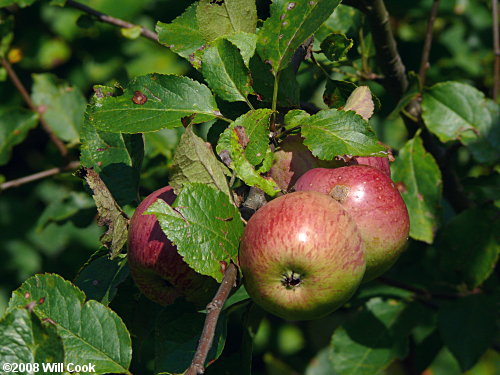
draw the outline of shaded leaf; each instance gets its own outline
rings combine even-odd
[[[441,336],[444,342],[459,363],[462,371],[468,370],[475,364],[497,336],[498,329],[496,322],[497,315],[496,302],[494,298],[484,295],[470,295],[449,303],[441,308],[438,315],[438,323]]]
[[[44,119],[58,137],[67,142],[75,142],[79,141],[79,134],[84,118],[84,114],[87,103],[83,95],[78,88],[72,87],[66,83],[58,80],[54,75],[48,74],[33,74],[32,100],[42,113]]]
[[[246,66],[249,67],[250,65],[250,60],[255,52],[257,40],[257,35],[252,33],[239,32],[224,36],[224,38],[231,42],[238,48],[241,55]]]
[[[42,364],[49,363],[62,363],[64,360],[64,349],[63,344],[54,326],[47,321],[41,322],[39,318],[27,309],[22,307],[13,309],[4,316],[0,321],[0,357],[2,360],[2,364],[19,364],[38,365],[38,371],[23,371],[15,372],[23,374],[43,372]],[[4,366],[2,373],[9,373]],[[36,370],[35,366],[32,370]],[[61,373],[54,371],[53,373]]]
[[[439,215],[442,192],[442,181],[441,172],[437,164],[432,155],[425,150],[422,140],[418,134],[414,138],[408,141],[400,151],[398,156],[391,167],[392,178],[396,183],[407,206],[410,219],[410,236],[415,239],[429,243],[433,242],[435,232],[439,224]]]
[[[115,373],[129,374],[128,368],[131,360],[131,342],[129,334],[123,322],[113,311],[101,304],[92,300],[85,303],[85,294],[79,289],[56,274],[44,274],[34,276],[25,281],[20,288],[13,292],[9,305],[8,311],[12,312],[15,308],[30,305],[35,313],[42,321],[47,319],[56,329],[63,342],[65,353],[64,362],[77,364],[90,363],[95,365],[96,374]]]
[[[249,94],[253,93],[250,74],[237,47],[229,41],[224,39],[219,39],[215,41],[204,51],[202,61],[202,72],[204,77],[213,91],[223,99],[230,102],[237,101],[246,101]]]
[[[368,124],[362,117],[351,111],[347,112],[334,109],[323,110],[303,121],[301,129],[301,134],[305,138],[304,143],[312,152],[314,155],[323,160],[331,160],[340,155],[371,156],[384,156],[385,147],[379,144],[375,134]]]
[[[222,1],[202,0],[198,4],[196,14],[200,30],[206,41],[210,42],[222,36],[231,34],[235,32],[240,32],[255,33],[257,18],[257,11],[255,1],[239,0],[226,0]]]
[[[464,281],[471,290],[481,285],[492,273],[498,260],[500,252],[500,243],[497,237],[500,232],[500,225],[494,214],[486,210],[478,208],[467,210],[452,218],[448,224],[443,228],[438,244],[443,263],[443,268],[447,271],[451,270],[458,273],[460,279]]]
[[[83,167],[82,176],[86,181],[92,191],[93,196],[99,216],[98,221],[99,225],[108,227],[107,231],[101,236],[101,243],[110,250],[111,259],[116,257],[127,241],[128,233],[128,218],[118,205],[107,187],[97,173],[92,169]]]
[[[333,108],[339,108],[344,106],[347,100],[351,94],[357,87],[354,83],[348,81],[344,81],[328,79],[326,84],[325,91],[323,95],[323,100],[328,107]]]
[[[181,191],[183,184],[192,182],[203,183],[213,188],[221,191],[231,198],[231,195],[225,174],[227,169],[216,157],[213,152],[211,145],[205,142],[192,131],[192,127],[188,126],[181,138],[176,150],[169,182],[177,194]]]
[[[192,306],[178,303],[174,305],[168,306],[162,311],[158,317],[155,329],[155,372],[183,373],[190,365],[197,347],[200,338],[206,315],[193,311]],[[220,356],[225,345],[227,317],[223,312],[217,322],[213,344],[208,354],[205,364],[209,364]]]
[[[14,23],[14,18],[12,15],[6,16],[0,13],[0,58],[5,57],[10,48],[14,35],[13,31]]]
[[[171,128],[182,126],[182,118],[192,116],[191,123],[199,123],[211,120],[220,114],[214,99],[209,89],[203,85],[186,77],[171,75],[151,74],[137,77],[130,81],[122,95],[115,97],[105,96],[96,98],[94,103],[89,110],[89,119],[96,129],[111,132],[136,133],[153,131],[165,128]]]
[[[224,261],[228,264],[232,261],[237,262],[239,240],[243,230],[243,223],[237,209],[229,200],[227,195],[206,185],[198,183],[186,184],[172,206],[160,200],[149,207],[145,214],[155,214],[163,230],[167,236],[177,247],[179,253],[194,270],[202,274],[211,276],[221,283],[223,276],[220,262]]]
[[[337,61],[343,58],[352,47],[353,45],[353,40],[348,38],[342,33],[332,33],[323,40],[320,45],[321,50],[329,60],[333,61]]]
[[[10,158],[12,148],[23,141],[26,137],[30,129],[34,128],[37,124],[38,120],[38,115],[32,112],[26,110],[14,108],[0,108],[0,165],[6,164]]]
[[[272,67],[272,73],[275,75],[288,65],[294,52],[307,38],[313,34],[330,15],[341,1],[334,0],[297,1],[279,0],[275,0],[271,5],[271,15],[264,23],[258,34],[259,39],[257,49],[260,56],[263,61],[269,61]]]

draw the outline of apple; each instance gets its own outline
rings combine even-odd
[[[240,245],[239,262],[245,287],[248,293],[256,303],[269,312],[288,320],[306,320],[319,318],[325,316],[344,304],[355,292],[363,277],[365,271],[364,244],[355,222],[341,205],[329,196],[315,192],[294,192],[279,197],[271,201],[257,211],[249,220],[243,234]]]
[[[169,185],[152,193],[143,200],[137,208],[130,221],[128,240],[128,261],[132,277],[143,294],[150,299],[162,305],[172,304],[177,298],[182,297],[198,306],[202,306],[209,302],[215,293],[218,285],[214,279],[197,273],[187,265],[173,244],[167,238],[160,226],[155,215],[143,215],[144,211],[159,198],[171,205],[176,198],[173,190]]]
[[[295,185],[296,191],[315,191],[327,194],[340,202],[357,224],[365,243],[366,261],[367,265],[364,281],[371,280],[381,275],[393,265],[403,250],[409,236],[409,218],[406,206],[400,194],[392,180],[382,171],[374,167],[362,165],[355,165],[332,169],[319,168],[310,170],[299,179]]]
[[[370,156],[364,157],[358,156],[353,158],[351,162],[352,165],[366,165],[371,166],[380,170],[386,174],[390,179],[391,175],[390,164],[388,157],[380,157]]]
[[[299,135],[292,135],[285,138],[277,150],[274,154],[274,159],[273,164],[269,172],[269,176],[277,183],[281,190],[288,191],[294,186],[299,177],[312,168],[321,167],[335,167],[343,165],[340,161],[323,161],[315,157],[309,149],[303,143],[303,138]]]

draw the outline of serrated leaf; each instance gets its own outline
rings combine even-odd
[[[483,93],[469,85],[457,82],[443,82],[433,86],[424,92],[422,103],[422,116],[428,129],[437,136],[443,142],[457,140],[470,147],[475,158],[480,162],[496,162],[500,156],[500,131],[497,126],[500,116],[498,106],[486,99]]]
[[[79,134],[84,118],[84,114],[87,103],[83,95],[78,88],[72,87],[66,83],[58,80],[54,75],[48,74],[33,74],[32,101],[40,110],[43,114],[43,118],[58,137],[67,142],[75,142],[79,141]]]
[[[265,63],[255,54],[250,60],[250,68],[253,81],[253,88],[257,94],[258,101],[261,101],[271,103],[273,99],[273,94],[275,77],[272,74],[270,65]],[[300,90],[295,73],[291,65],[280,72],[278,84],[279,88],[278,93],[278,105],[285,107],[298,107],[300,103]]]
[[[245,158],[253,165],[256,166],[261,163],[264,159],[267,149],[269,149],[269,121],[272,110],[268,109],[260,109],[250,111],[236,119],[220,136],[216,151],[219,155],[225,150],[232,156],[234,151],[231,145],[231,139],[236,128],[239,139],[239,143],[244,151]]]
[[[89,168],[84,168],[82,174],[93,193],[93,197],[98,211],[98,224],[107,226],[108,230],[101,236],[101,241],[105,247],[109,249],[112,260],[116,256],[127,242],[128,232],[128,218],[118,205],[106,185],[95,171]]]
[[[245,64],[248,68],[250,65],[250,60],[253,56],[255,52],[257,40],[257,35],[252,33],[241,32],[237,32],[223,37],[228,40],[238,48]]]
[[[23,141],[26,137],[30,129],[34,128],[37,124],[38,120],[38,115],[30,111],[14,108],[0,108],[0,165],[6,164],[10,158],[12,148]]]
[[[289,111],[288,111],[284,118],[284,125],[285,129],[291,129],[299,127],[303,121],[307,121],[305,119],[310,117],[310,114],[303,110],[291,110]]]
[[[241,31],[249,33],[254,33],[256,28],[257,18],[257,11],[255,1],[239,0],[226,0],[222,1],[202,0],[198,3],[196,15],[199,27],[202,34],[207,42],[211,42],[219,37]]]
[[[367,302],[366,308],[346,323],[333,334],[330,347],[330,357],[335,371],[341,375],[371,375],[380,374],[394,359],[404,357],[407,351],[408,341],[408,336],[412,328],[418,320],[418,310],[397,300],[390,300],[386,301],[379,298],[373,298]]]
[[[176,245],[179,253],[194,270],[202,274],[211,276],[221,283],[223,276],[220,262],[224,261],[228,264],[232,261],[237,262],[239,240],[243,230],[243,224],[238,210],[229,200],[227,195],[204,184],[195,183],[186,184],[172,206],[160,200],[149,207],[145,214],[155,214],[162,229],[170,240]]]
[[[203,328],[206,315],[202,313],[194,312],[191,306],[187,306],[179,303],[174,305],[168,306],[162,311],[158,317],[155,329],[155,372],[182,373],[189,367],[193,359],[193,355],[196,350]],[[215,332],[212,346],[207,356],[205,364],[206,365],[217,359],[221,354],[225,344],[226,336],[227,315],[223,312],[217,322],[217,326]]]
[[[344,106],[347,100],[351,94],[357,87],[354,83],[348,81],[344,81],[328,79],[326,84],[325,91],[323,95],[323,100],[328,107],[333,108],[339,108]]]
[[[332,33],[323,40],[320,45],[321,50],[330,61],[337,61],[343,58],[352,47],[353,45],[353,40],[348,38],[342,33]]]
[[[410,236],[415,239],[429,243],[432,243],[439,223],[439,215],[442,190],[442,181],[441,172],[436,162],[431,154],[426,152],[422,140],[418,134],[413,139],[409,140],[401,150],[391,168],[392,178],[398,185],[399,189],[408,209],[410,220]]]
[[[497,336],[498,329],[496,322],[497,314],[496,301],[493,297],[479,294],[463,297],[447,304],[440,309],[438,315],[438,325],[441,336],[445,344],[449,349],[460,365],[462,372],[470,369],[481,357]]]
[[[304,138],[304,144],[311,150],[314,155],[323,160],[332,160],[339,155],[372,156],[382,156],[386,148],[379,144],[375,134],[368,124],[362,117],[351,111],[347,112],[334,109],[323,110],[312,116],[304,120],[301,125],[301,133]]]
[[[499,258],[500,252],[500,244],[496,236],[499,232],[500,225],[493,215],[485,209],[476,208],[467,210],[452,218],[443,229],[437,245],[443,260],[443,268],[447,270],[456,272],[471,290],[481,285],[492,273]]]
[[[185,10],[184,13],[175,19],[169,24],[158,22],[156,28],[160,43],[166,46],[179,55],[190,61],[193,54],[205,44],[205,40],[203,34],[198,25],[198,21],[196,17],[196,10],[198,3],[194,3]]]
[[[374,104],[371,92],[368,86],[359,86],[352,92],[348,98],[344,107],[345,111],[351,110],[355,112],[366,120],[367,120],[373,115],[374,109]]]
[[[91,363],[95,365],[96,374],[114,373],[129,374],[128,368],[131,360],[131,342],[129,334],[122,320],[113,311],[101,304],[92,300],[85,303],[85,294],[79,289],[56,274],[44,274],[34,276],[25,281],[20,288],[13,292],[9,305],[8,311],[12,311],[16,308],[28,305],[41,320],[45,320],[54,325],[63,342],[65,354],[64,363],[82,364]]]
[[[129,270],[126,259],[118,257],[114,259],[109,259],[108,255],[103,255],[92,260],[80,271],[75,281],[75,285],[81,289],[86,295],[88,299],[96,300],[104,305],[108,305],[116,295],[118,287],[129,275]]]
[[[247,101],[248,95],[253,93],[250,74],[237,47],[229,41],[224,39],[219,39],[215,41],[204,51],[202,61],[202,72],[204,77],[213,91],[223,99],[230,102],[237,101]]]
[[[129,204],[136,201],[138,196],[139,180],[139,176],[144,155],[144,143],[142,134],[130,134],[114,133],[96,130],[93,126],[89,119],[89,112],[87,111],[84,122],[81,129],[81,154],[80,158],[82,166],[92,168],[99,173],[101,177],[117,201],[121,205]],[[115,91],[111,88],[97,85],[94,89],[96,93],[91,105],[95,103],[97,97],[103,97],[111,94]]]
[[[64,349],[62,341],[53,325],[46,321],[42,323],[38,317],[25,308],[14,308],[3,317],[0,321],[0,357],[3,364],[27,364],[38,365],[39,369],[34,373],[43,372],[42,364],[47,363],[62,363],[64,359]],[[24,374],[33,373],[29,371],[16,371],[16,373]],[[4,374],[9,373],[4,366],[2,373]],[[61,373],[53,371],[52,373]]]
[[[161,129],[182,126],[182,118],[192,116],[191,123],[199,123],[211,120],[220,115],[213,96],[207,87],[187,77],[171,75],[150,74],[137,77],[130,81],[122,95],[115,97],[104,96],[95,98],[95,102],[89,110],[89,118],[96,129],[111,132],[135,133],[155,131]]]
[[[231,198],[231,193],[225,176],[226,168],[216,157],[213,152],[211,145],[205,142],[192,131],[192,127],[188,126],[181,138],[176,150],[169,182],[178,195],[184,184],[193,182],[204,183],[211,187],[221,191]]]
[[[13,15],[9,16],[5,16],[2,14],[0,14],[0,58],[5,57],[10,48],[14,35],[13,31],[14,23],[14,19]]]
[[[334,0],[295,1],[283,0],[274,0],[271,6],[271,16],[264,23],[258,34],[258,52],[263,61],[269,61],[272,66],[272,71],[274,75],[286,67],[289,63],[294,52],[309,36],[313,34],[330,15],[341,1]]]

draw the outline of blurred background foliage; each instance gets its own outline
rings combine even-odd
[[[153,72],[191,75],[200,78],[187,62],[165,48],[149,40],[126,38],[120,29],[94,21],[79,10],[53,6],[44,0],[26,8],[13,9],[15,16],[14,38],[7,57],[25,86],[34,93],[33,99],[41,106],[47,96],[63,96],[69,92],[78,98],[69,99],[69,107],[64,100],[54,114],[56,118],[73,109],[76,119],[85,109],[80,105],[91,97],[93,85],[110,85],[126,81],[131,77]],[[67,279],[74,280],[80,268],[100,246],[99,238],[103,231],[95,222],[95,206],[81,180],[70,172],[0,192],[0,316],[4,310],[11,292],[32,274],[39,272],[55,272]],[[427,85],[446,80],[460,81],[471,84],[489,96],[493,77],[492,24],[490,2],[486,0],[442,0],[435,30],[427,81]],[[327,352],[321,350],[329,345],[332,330],[346,318],[340,313],[318,321],[299,323],[290,323],[268,316],[262,322],[255,337],[254,373],[273,375],[303,373],[307,375],[330,373]],[[301,85],[301,98],[325,109],[322,97],[326,81],[319,64],[334,70],[332,78],[349,79],[359,71],[378,72],[369,30],[362,15],[351,7],[341,6],[317,34],[318,44],[331,31],[341,31],[354,40],[354,46],[348,54],[349,65],[344,61],[333,63],[318,55],[317,65],[309,61],[302,65],[298,79]],[[63,158],[42,129],[33,123],[23,142],[15,146],[0,166],[0,183],[62,165],[79,157],[78,120],[74,122],[75,134],[58,134],[70,148],[67,159]],[[432,0],[386,0],[404,64],[410,70],[418,70],[427,21]],[[157,21],[169,22],[179,15],[192,1],[164,0],[90,0],[82,2],[100,11],[153,29]],[[141,194],[145,195],[168,182],[169,166],[182,129],[173,129],[145,135],[146,153],[141,176]],[[474,164],[466,149],[462,148],[453,162],[463,178],[467,193],[472,199],[499,200],[499,171]],[[379,84],[369,81],[369,85],[382,104],[372,121],[380,139],[397,150],[407,139],[406,129],[400,117],[390,115],[397,103]],[[7,115],[7,108],[24,106],[22,99],[8,78],[4,69],[0,67],[0,114]],[[448,350],[440,349],[439,354],[422,375],[453,375],[462,373]],[[472,375],[500,375],[500,356],[497,351],[489,350],[478,364],[466,373]],[[392,272],[411,281],[413,259],[421,256],[419,245],[414,243]],[[132,372],[147,373],[152,371],[147,344],[135,354]],[[241,324],[229,321],[227,348],[231,347],[232,337],[238,335]],[[128,303],[118,296],[114,306],[122,317]],[[390,374],[404,374],[401,364],[395,363],[386,371]],[[258,4],[261,17],[266,17],[267,1],[261,0]],[[200,135],[206,136],[209,125],[199,128]],[[127,323],[133,325],[136,318],[131,311]],[[425,252],[429,263],[435,261],[431,252]],[[482,184],[479,190],[474,182],[479,180]],[[126,282],[124,288],[133,288],[130,282]]]

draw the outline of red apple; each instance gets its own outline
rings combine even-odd
[[[314,192],[295,192],[276,198],[258,210],[248,221],[240,246],[239,261],[245,286],[252,299],[264,309],[280,317],[291,320],[303,320],[319,318],[335,310],[347,301],[356,290],[363,277],[365,269],[364,251],[362,238],[354,221],[338,202],[326,195]]]
[[[169,185],[154,192],[145,198],[137,208],[130,221],[128,241],[128,261],[133,279],[143,294],[152,300],[162,305],[172,304],[179,297],[183,297],[199,306],[203,306],[213,297],[218,285],[214,279],[197,273],[186,264],[174,245],[166,237],[154,215],[143,215],[144,211],[159,198],[171,205],[177,197]]]
[[[391,173],[389,159],[385,157],[373,157],[375,156],[364,157],[358,156],[353,158],[351,162],[352,165],[366,165],[371,166],[380,170],[386,174],[390,179]]]
[[[297,191],[316,191],[329,195],[341,203],[357,224],[365,243],[366,260],[367,266],[364,281],[374,279],[390,268],[396,261],[403,249],[409,234],[409,218],[406,206],[400,194],[392,180],[380,170],[370,166],[355,165],[333,169],[327,169],[321,168],[313,169],[304,174],[297,182],[295,187]]]
[[[303,138],[299,135],[294,135],[286,137],[277,150],[274,154],[274,161],[269,174],[277,184],[282,191],[289,191],[295,184],[299,177],[312,168],[321,167],[335,167],[345,165],[337,161],[323,161],[315,157],[309,149],[303,143]]]

